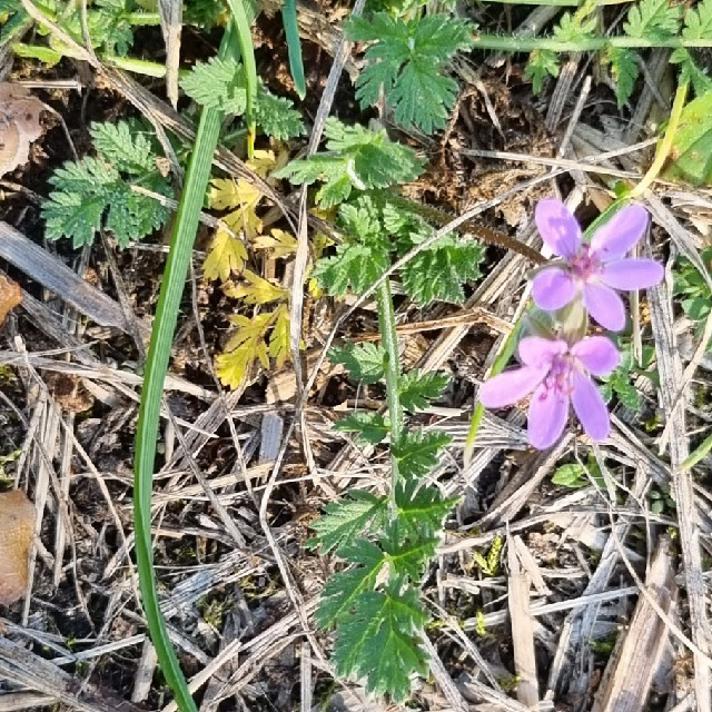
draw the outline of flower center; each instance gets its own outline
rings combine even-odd
[[[573,385],[574,357],[568,353],[555,356],[552,361],[551,367],[544,381],[545,391],[541,396],[542,400],[546,398],[551,394],[561,397],[569,396],[573,389]]]
[[[570,261],[570,268],[573,274],[581,280],[586,281],[601,271],[601,263],[597,256],[591,250],[589,245],[583,245],[578,252]]]

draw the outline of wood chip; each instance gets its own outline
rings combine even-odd
[[[40,122],[40,115],[44,105],[25,88],[11,83],[0,82],[0,177],[27,163],[29,159],[29,152],[31,143],[39,138],[43,132]]]
[[[8,605],[24,597],[28,583],[28,557],[34,529],[35,507],[22,490],[13,490],[8,492],[0,493],[0,553],[0,604]]]
[[[18,284],[5,276],[0,275],[0,326],[2,326],[10,311],[22,302],[22,292]]]

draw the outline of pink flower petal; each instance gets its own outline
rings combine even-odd
[[[548,372],[548,367],[538,368],[528,366],[507,371],[484,382],[478,393],[479,401],[487,408],[498,408],[516,403],[534,390],[544,378]]]
[[[554,356],[566,353],[568,349],[567,343],[562,340],[557,340],[534,336],[521,339],[518,350],[520,358],[526,366],[549,369]]]
[[[560,437],[564,429],[567,420],[569,408],[569,398],[553,390],[547,390],[544,384],[541,384],[533,394],[528,413],[528,426],[527,431],[530,444],[537,449],[546,449],[555,443]]]
[[[558,267],[553,267],[542,270],[533,278],[532,292],[533,298],[538,307],[547,311],[555,311],[566,305],[574,298],[576,291],[574,282],[569,273]]]
[[[591,240],[591,250],[604,262],[620,259],[626,255],[630,250],[643,236],[648,226],[648,213],[643,206],[634,204],[623,208],[616,213],[612,218],[596,231]]]
[[[610,431],[610,420],[608,411],[598,388],[588,377],[580,373],[575,373],[573,379],[572,403],[576,414],[581,422],[586,433],[595,441],[601,441],[606,439]]]
[[[538,202],[535,211],[535,221],[542,239],[557,255],[571,259],[578,251],[581,241],[581,232],[579,224],[565,205],[557,199],[545,199]]]
[[[609,262],[604,266],[599,278],[610,287],[626,291],[651,287],[661,282],[664,276],[664,270],[661,264],[651,259],[622,259]]]
[[[576,356],[586,369],[593,374],[599,376],[604,376],[609,374],[617,367],[620,362],[620,354],[611,340],[604,336],[591,336],[583,339],[574,345],[571,349],[571,353]]]
[[[614,331],[621,331],[625,325],[625,308],[620,296],[608,286],[591,282],[584,284],[584,304],[592,318],[599,324],[605,328]]]

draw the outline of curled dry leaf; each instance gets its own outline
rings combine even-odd
[[[28,558],[34,530],[35,508],[22,490],[13,490],[8,492],[0,493],[0,605],[8,605],[24,596],[28,583]]]
[[[40,114],[43,108],[42,102],[34,96],[25,88],[8,82],[0,82],[0,176],[5,174],[26,163],[29,159],[30,144],[41,136],[43,131],[40,121]]]
[[[3,324],[7,316],[12,309],[20,304],[22,300],[22,292],[18,284],[3,275],[0,275],[0,327]]]

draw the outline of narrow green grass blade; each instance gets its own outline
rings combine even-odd
[[[244,0],[226,0],[231,11],[237,32],[237,38],[245,69],[246,85],[246,109],[245,113],[248,132],[248,157],[253,157],[256,132],[255,105],[258,86],[256,63],[248,13]]]
[[[680,465],[677,472],[680,473],[692,468],[708,455],[712,448],[712,435],[709,435]]]
[[[298,29],[297,16],[296,0],[284,0],[282,8],[282,19],[287,43],[290,70],[295,86],[295,90],[302,100],[306,95],[306,83],[302,56],[301,45]]]
[[[196,708],[167,631],[166,624],[159,606],[153,560],[151,529],[151,499],[162,395],[180,303],[184,289],[199,217],[211,172],[212,157],[217,146],[223,115],[213,109],[203,109],[177,212],[168,256],[162,280],[155,321],[153,326],[142,388],[135,447],[134,506],[135,549],[140,590],[150,636],[156,651],[162,672],[182,712],[196,712]],[[232,50],[235,35],[229,30],[225,32],[219,54],[224,57]]]

